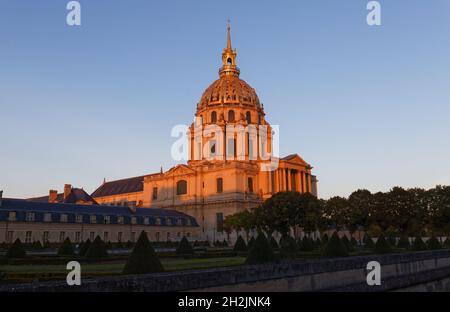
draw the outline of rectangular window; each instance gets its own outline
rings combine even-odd
[[[158,189],[157,187],[153,187],[152,195],[152,199],[155,200],[157,200],[158,194]]]
[[[122,232],[118,232],[118,237],[117,238],[118,242],[122,242],[122,238],[123,234]]]
[[[191,221],[188,217],[188,219],[186,219],[186,224],[187,226],[191,226]]]
[[[8,217],[8,221],[16,221],[16,212],[14,211],[10,211]]]
[[[234,139],[228,139],[227,146],[227,159],[231,160],[235,158],[236,156],[236,140]]]
[[[144,223],[145,225],[149,225],[149,217],[145,217],[144,219]]]
[[[124,217],[123,216],[119,216],[118,218],[118,222],[117,220],[118,224],[123,224],[124,222]]]
[[[61,214],[60,217],[60,222],[67,223],[68,219],[68,215],[66,214]]]
[[[44,231],[43,234],[43,243],[47,243],[49,240],[49,233],[48,231]]]
[[[131,220],[131,224],[137,224],[137,218],[136,217],[132,217]]]
[[[217,178],[217,193],[222,193],[223,191],[223,178]]]
[[[62,242],[65,240],[65,233],[66,232],[62,231],[60,233],[59,241]]]
[[[90,223],[96,224],[95,223],[97,222],[97,218],[96,215],[91,215],[90,218]]]
[[[110,224],[110,216],[104,216],[104,224]]]
[[[26,231],[25,243],[31,243],[32,239],[32,232],[30,231]]]
[[[161,225],[161,219],[160,218],[156,218],[155,224],[157,225]]]
[[[223,231],[223,213],[216,213],[216,224],[217,232],[222,233]]]
[[[131,232],[131,242],[135,242],[136,236],[135,238],[136,234],[135,232]]]
[[[13,241],[14,233],[13,231],[9,231],[8,230],[6,239],[8,243],[12,243]]]
[[[156,232],[155,234],[155,238],[158,243],[160,240],[160,232]]]
[[[35,214],[32,212],[27,212],[26,217],[26,221],[29,222],[33,222],[35,219]]]
[[[90,240],[92,243],[95,239],[95,232],[90,232]]]
[[[103,238],[104,242],[108,242],[109,240],[109,233],[108,232],[104,232],[104,237]]]
[[[190,238],[189,237],[191,236],[190,232],[187,232],[186,235],[186,237]]]
[[[82,223],[83,221],[83,216],[78,214],[77,216],[76,214],[76,222],[78,223]]]
[[[81,232],[76,232],[75,235],[75,242],[78,243],[81,241]]]
[[[177,224],[178,226],[182,226],[182,219],[180,218],[177,219]]]
[[[52,214],[50,213],[45,213],[44,216],[44,222],[51,222],[52,220]]]
[[[167,241],[170,241],[171,233],[169,232],[167,232]]]
[[[253,193],[254,189],[253,191],[253,179],[252,177],[248,177],[248,191],[249,193]]]
[[[172,220],[170,218],[166,218],[166,225],[172,225]]]

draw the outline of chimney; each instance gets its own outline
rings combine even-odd
[[[65,184],[64,187],[64,200],[66,200],[69,195],[70,195],[72,188],[70,184]]]
[[[0,190],[0,208],[2,205],[3,191],[4,190]]]
[[[48,201],[49,203],[53,203],[57,202],[57,191],[55,190],[49,190],[49,194]]]

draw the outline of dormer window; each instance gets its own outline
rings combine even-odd
[[[31,222],[35,221],[35,213],[33,212],[27,212],[26,216],[26,220],[27,222]]]
[[[61,214],[60,217],[60,222],[65,223],[69,222],[68,221],[68,215],[66,214]]]
[[[8,220],[11,221],[16,221],[16,212],[14,211],[10,211],[8,215]]]

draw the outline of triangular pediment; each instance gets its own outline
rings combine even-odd
[[[164,175],[178,175],[195,174],[196,172],[194,169],[189,166],[183,164],[173,167],[164,173]]]
[[[297,154],[292,154],[285,157],[281,158],[282,161],[286,161],[287,162],[301,165],[305,166],[309,166],[309,164],[302,158]]]

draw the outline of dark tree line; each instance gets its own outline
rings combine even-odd
[[[253,230],[264,231],[268,236],[275,232],[285,235],[289,233],[291,228],[300,227],[306,233],[311,233],[317,230],[322,231],[330,229],[347,230],[352,233],[358,229],[362,229],[371,233],[374,237],[382,233],[399,236],[405,235],[412,236],[424,235],[429,236],[450,236],[450,186],[438,186],[434,188],[427,190],[417,188],[407,189],[395,187],[388,192],[382,192],[372,193],[367,190],[358,190],[352,193],[348,198],[340,197],[333,197],[327,200],[319,199],[308,193],[301,194],[297,192],[281,192],[274,195],[257,208],[225,217],[225,230],[230,233],[234,231],[243,231],[248,235]]]

